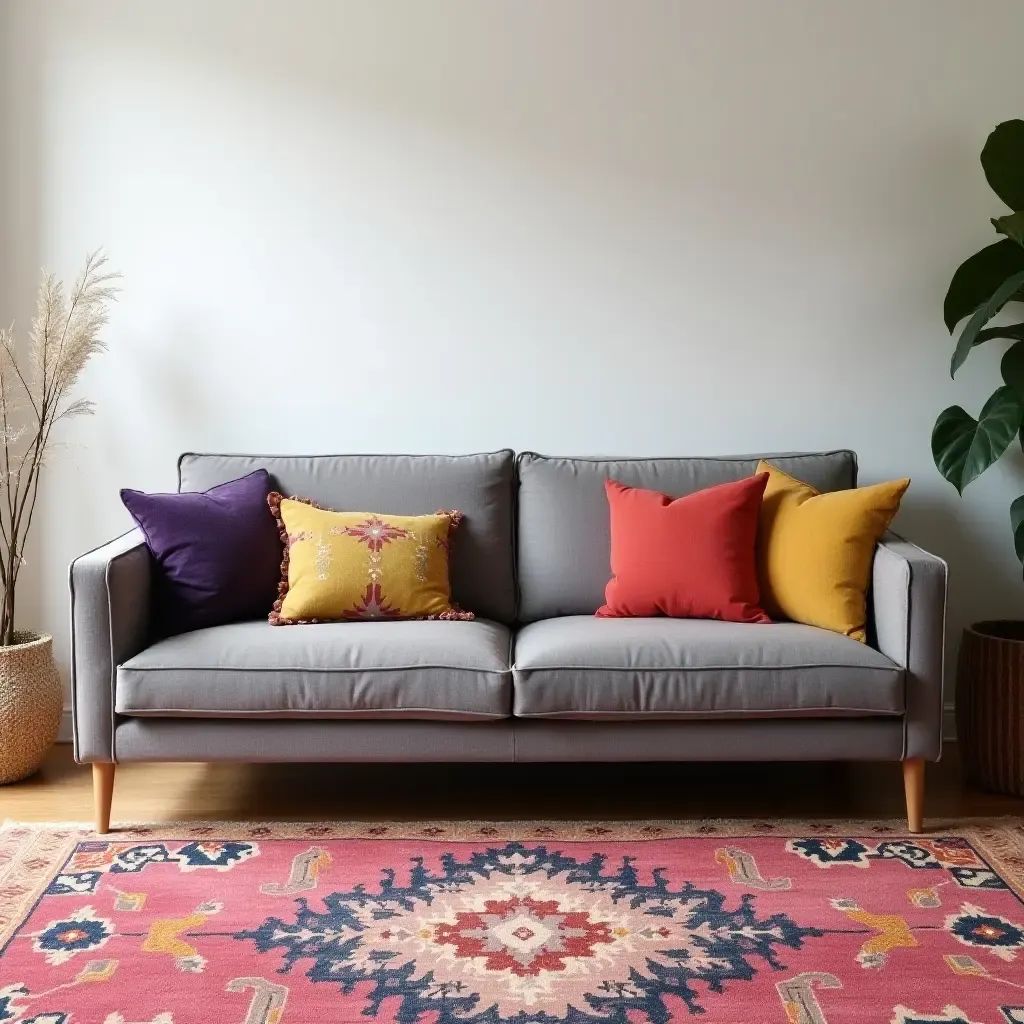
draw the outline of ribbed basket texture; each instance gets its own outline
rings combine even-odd
[[[991,621],[978,623],[964,630],[959,656],[956,695],[957,738],[966,777],[972,782],[1001,793],[1024,795],[1024,621]]]
[[[15,644],[0,647],[0,784],[16,781],[35,772],[57,737],[62,712],[63,698],[60,677],[53,658],[51,636],[31,633],[15,633]]]

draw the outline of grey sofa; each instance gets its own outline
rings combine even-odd
[[[94,766],[97,830],[107,831],[115,763],[138,761],[461,761],[891,760],[903,762],[910,829],[920,831],[924,761],[940,757],[946,566],[941,560],[890,533],[878,547],[873,568],[870,645],[798,623],[750,625],[698,620],[595,618],[609,574],[609,525],[603,481],[607,477],[677,495],[753,473],[759,458],[582,459],[499,452],[465,456],[375,456],[269,457],[186,454],[179,460],[179,489],[199,491],[265,466],[283,492],[311,497],[327,508],[413,514],[458,507],[466,516],[454,543],[451,570],[454,599],[479,617],[473,622],[366,622],[280,627],[259,620],[206,629],[150,643],[150,555],[138,530],[77,558],[70,568],[75,757]],[[779,467],[825,491],[856,486],[857,462],[850,450],[768,457]]]

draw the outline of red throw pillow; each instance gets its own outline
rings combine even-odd
[[[760,606],[755,553],[760,507],[769,474],[763,473],[731,483],[714,486],[674,500],[656,491],[630,487],[609,479],[605,485],[610,508],[612,577],[606,588],[606,604],[595,613],[602,617],[647,617],[660,615],[683,618],[703,618],[764,624],[771,621]]]

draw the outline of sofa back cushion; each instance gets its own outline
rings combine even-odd
[[[857,460],[851,450],[818,453],[757,455],[723,458],[612,459],[548,457],[529,452],[519,455],[518,544],[519,619],[525,623],[561,615],[593,614],[602,604],[610,573],[609,511],[604,486],[605,479],[614,479],[628,486],[647,488],[677,497],[708,487],[752,475],[762,457],[824,493],[856,486]]]
[[[514,453],[509,450],[464,456],[422,455],[257,456],[186,453],[179,460],[179,491],[200,491],[264,467],[271,475],[275,488],[283,493],[308,498],[327,509],[404,515],[432,514],[440,509],[457,509],[465,516],[453,542],[451,566],[452,597],[461,607],[482,617],[509,624],[515,619],[513,531]]]

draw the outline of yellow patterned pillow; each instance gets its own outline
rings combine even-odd
[[[451,602],[449,578],[450,536],[461,520],[459,512],[443,512],[422,516],[396,516],[367,513],[343,513],[324,510],[303,499],[285,497],[275,491],[267,497],[285,545],[279,596],[269,619],[275,625],[331,621],[427,618],[438,619],[473,619],[472,613],[462,612]]]

